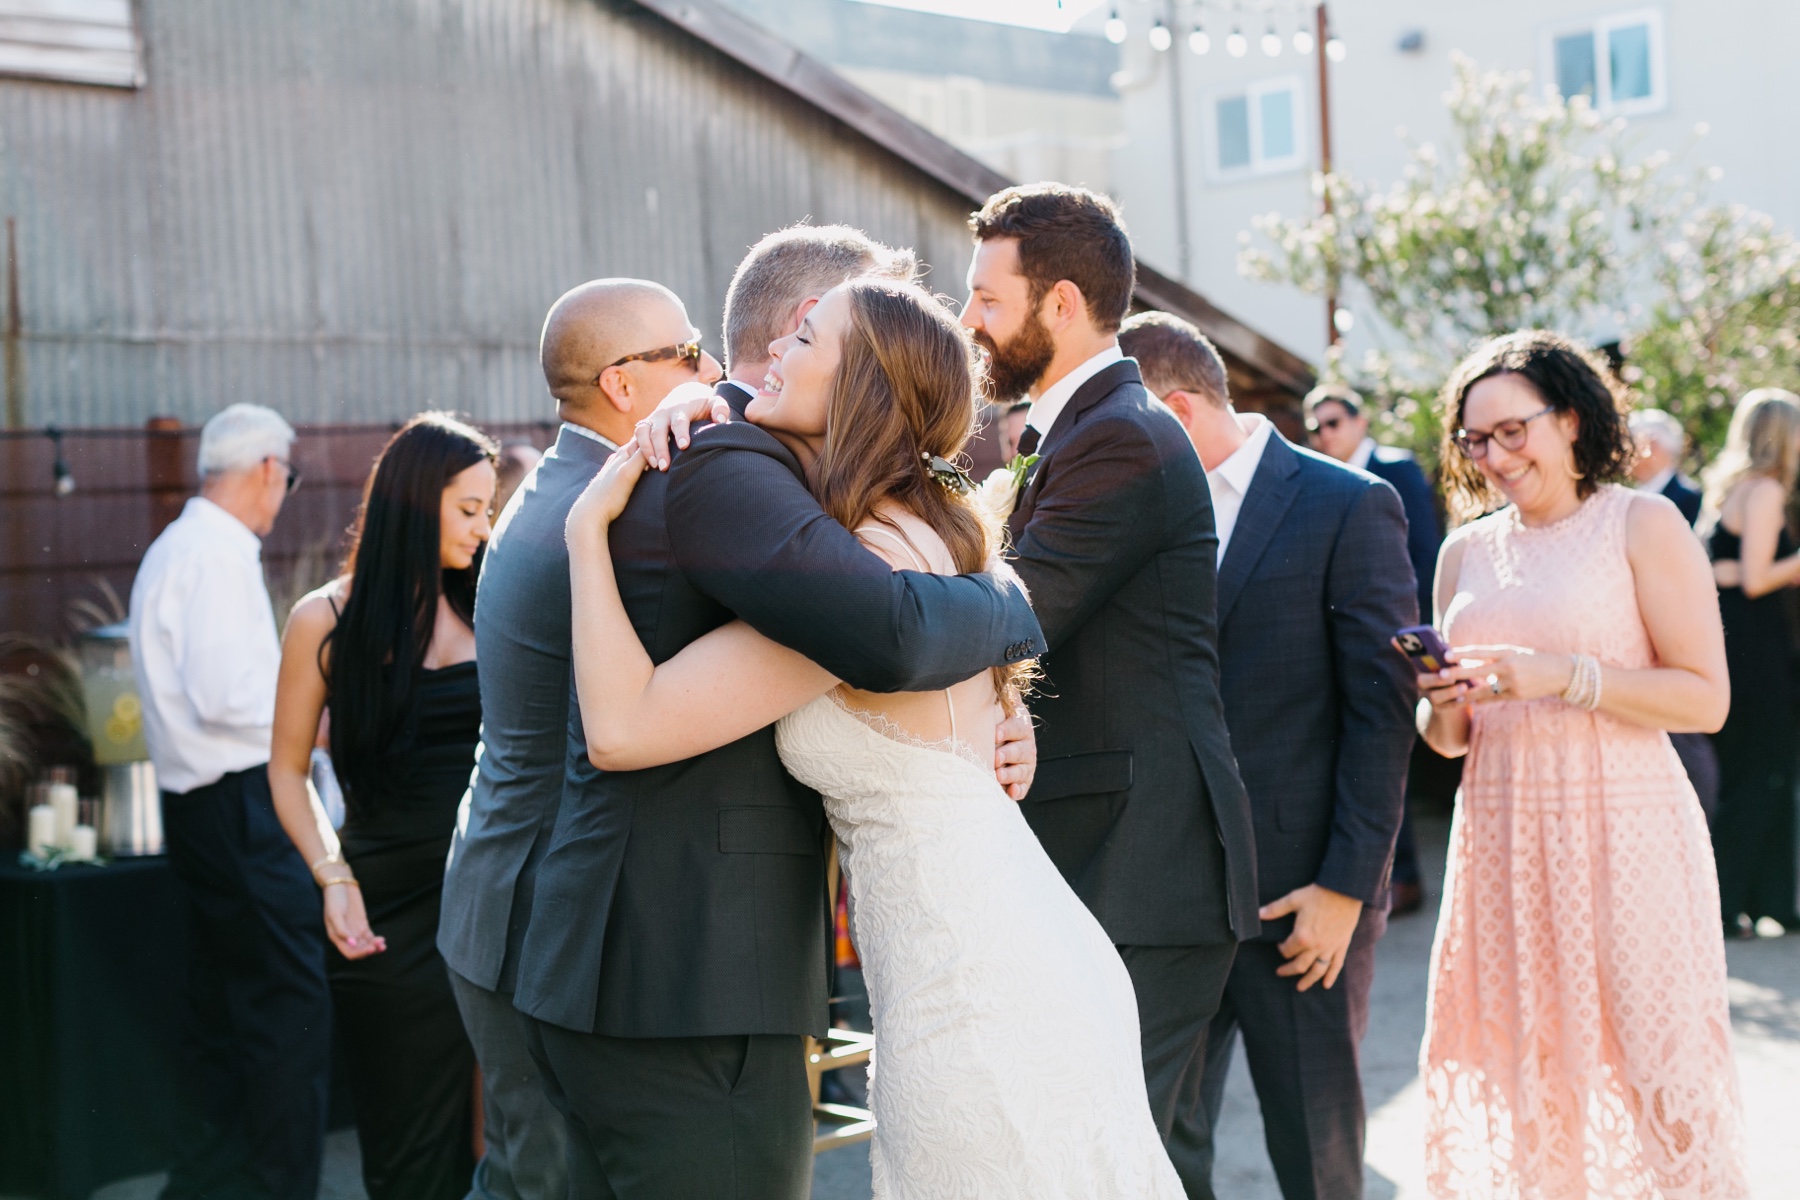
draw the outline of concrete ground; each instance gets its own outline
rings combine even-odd
[[[1368,1200],[1424,1200],[1422,1145],[1422,1096],[1417,1076],[1417,1056],[1423,1032],[1428,961],[1442,876],[1448,819],[1428,818],[1418,822],[1418,838],[1430,896],[1426,912],[1394,921],[1380,946],[1369,1033],[1364,1049],[1365,1084],[1370,1110],[1367,1158]],[[1777,940],[1731,944],[1728,949],[1733,1035],[1748,1121],[1750,1171],[1754,1196],[1769,1198],[1794,1195],[1800,1175],[1800,1133],[1794,1114],[1800,1110],[1800,935]],[[1240,1054],[1233,1067],[1218,1139],[1217,1191],[1236,1200],[1281,1200],[1264,1147],[1256,1099]],[[816,1160],[813,1200],[865,1200],[872,1195],[866,1144],[830,1152]],[[354,1134],[346,1131],[330,1136],[321,1200],[364,1200]],[[155,1200],[163,1177],[150,1176],[101,1188],[93,1200]]]

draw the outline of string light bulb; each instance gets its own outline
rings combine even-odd
[[[52,442],[54,458],[52,468],[54,494],[59,498],[69,496],[75,489],[75,481],[72,473],[65,460],[63,450],[63,432],[57,426],[50,426],[45,429],[45,433]]]
[[[1152,49],[1157,52],[1165,52],[1171,47],[1173,40],[1172,33],[1159,17],[1149,32],[1149,43]]]
[[[1234,26],[1232,30],[1225,40],[1226,51],[1233,57],[1243,58],[1247,52],[1248,46],[1247,40],[1238,27]]]
[[[1343,62],[1347,52],[1344,42],[1336,36],[1331,36],[1325,43],[1325,53],[1332,62]]]
[[[1282,40],[1271,23],[1260,40],[1261,47],[1265,55],[1272,58],[1280,56],[1282,48]]]
[[[1314,49],[1314,38],[1311,32],[1303,28],[1296,28],[1292,38],[1292,42],[1295,53],[1302,56],[1310,55]]]
[[[1210,51],[1211,45],[1210,37],[1203,26],[1197,24],[1189,36],[1188,43],[1190,50],[1197,55],[1205,55]]]
[[[1115,7],[1105,24],[1103,30],[1105,38],[1112,44],[1117,45],[1123,44],[1128,35],[1128,29],[1126,24],[1119,14],[1119,10]]]

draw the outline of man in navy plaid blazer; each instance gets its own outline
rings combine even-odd
[[[1414,732],[1412,670],[1388,642],[1397,630],[1417,621],[1416,591],[1401,500],[1388,482],[1287,442],[1265,417],[1233,412],[1218,351],[1191,325],[1165,313],[1134,316],[1120,332],[1121,348],[1138,360],[1147,387],[1173,411],[1193,440],[1207,474],[1219,534],[1218,615],[1221,688],[1226,720],[1254,821],[1262,934],[1241,946],[1210,1032],[1205,1078],[1180,1113],[1192,1143],[1206,1146],[1206,1179],[1183,1175],[1192,1196],[1210,1196],[1210,1129],[1217,1120],[1234,1043],[1241,1032],[1263,1112],[1267,1145],[1286,1200],[1354,1200],[1363,1194],[1364,1107],[1357,1055],[1367,1023],[1375,944],[1386,926],[1385,900]]]

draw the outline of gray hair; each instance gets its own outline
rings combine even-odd
[[[1160,398],[1178,390],[1199,394],[1220,408],[1230,403],[1227,369],[1216,347],[1192,324],[1167,312],[1151,311],[1130,316],[1120,327],[1118,338],[1122,352],[1138,361],[1146,388]]]
[[[758,362],[768,357],[768,345],[785,334],[798,305],[854,278],[872,274],[911,282],[919,271],[911,250],[897,250],[876,242],[860,230],[844,225],[813,226],[799,223],[770,234],[753,246],[736,270],[728,289],[724,317],[728,365]]]
[[[198,469],[203,478],[255,467],[269,457],[286,458],[296,435],[293,429],[278,413],[264,406],[241,402],[230,405],[209,419],[203,427],[198,454]]]
[[[1628,427],[1634,437],[1643,437],[1657,444],[1672,456],[1679,459],[1686,449],[1686,433],[1677,419],[1663,409],[1648,408],[1635,410],[1628,415]]]

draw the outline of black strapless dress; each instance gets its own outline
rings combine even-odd
[[[357,1121],[364,1183],[371,1200],[458,1200],[468,1194],[474,1166],[472,1112],[475,1061],[449,982],[446,965],[435,946],[445,865],[459,803],[472,772],[482,716],[475,663],[471,662],[416,673],[412,716],[383,764],[382,785],[339,831],[344,855],[358,877],[371,929],[387,941],[387,951],[352,962],[333,952],[329,972]]]
[[[1792,666],[1793,645],[1781,592],[1750,599],[1740,588],[1720,588],[1719,595],[1732,697],[1728,719],[1713,739],[1719,760],[1720,794],[1713,835],[1722,910],[1728,934],[1734,930],[1736,915],[1770,916],[1793,930],[1800,922],[1796,912],[1796,815],[1795,688]],[[1740,558],[1740,537],[1719,525],[1712,532],[1708,547],[1715,562]],[[1783,530],[1777,548],[1778,559],[1795,553],[1789,535]]]

